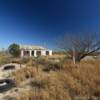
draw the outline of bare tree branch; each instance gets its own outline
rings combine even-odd
[[[76,61],[80,62],[80,60],[87,56],[92,54],[100,50],[100,39],[97,39],[96,34],[97,33],[89,33],[87,34],[83,34],[85,35],[75,37],[71,36],[72,37],[65,35],[64,38],[59,42],[61,43],[60,46],[63,50],[69,53],[72,58],[73,58],[74,55],[76,62],[78,62]]]

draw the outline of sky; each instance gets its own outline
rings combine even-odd
[[[66,32],[69,36],[71,34],[78,35],[78,33],[83,34],[79,32],[97,32],[99,35],[100,29],[100,0],[0,0],[0,48],[7,48],[11,43],[26,44],[41,45],[47,47],[51,49],[55,49],[56,45],[55,46],[55,41],[57,41],[57,38],[64,35]]]

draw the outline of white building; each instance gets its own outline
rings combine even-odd
[[[31,57],[44,56],[50,55],[51,57],[52,53],[52,50],[47,49],[41,46],[27,45],[20,45],[21,55],[21,57]]]

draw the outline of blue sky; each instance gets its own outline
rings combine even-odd
[[[65,33],[69,34],[68,35],[72,34],[79,35],[76,33],[83,32],[88,32],[86,31],[97,32],[99,35],[100,29],[100,0],[0,0],[0,48],[7,48],[9,44],[13,43],[26,44],[44,45],[47,47],[55,49],[55,41],[57,41],[57,38],[61,36]]]

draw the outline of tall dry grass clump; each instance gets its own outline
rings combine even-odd
[[[71,63],[63,63],[64,71],[59,73],[58,76],[59,74],[59,78],[60,76],[62,80],[65,81],[66,85],[68,85],[71,91],[75,93],[75,95],[90,96],[95,96],[99,97],[100,95],[100,76],[99,78],[100,74],[100,67],[99,63],[100,63],[99,61],[84,61],[79,64],[75,65],[74,65]]]
[[[31,67],[27,67],[25,68],[20,69],[15,72],[14,71],[11,75],[11,78],[15,80],[16,84],[18,85],[22,82],[28,79],[35,77],[36,73],[36,71],[34,70],[37,70]]]
[[[9,54],[1,53],[0,51],[0,65],[2,66],[4,64],[10,63],[12,59],[12,58]]]
[[[56,64],[49,62],[41,63],[41,61],[34,63],[34,66],[32,65],[33,63],[34,62],[30,61],[25,68],[23,68],[17,71],[12,73],[12,76],[15,80],[17,84],[17,86],[28,79],[31,79],[30,84],[31,90],[27,92],[27,91],[20,93],[19,97],[21,97],[17,100],[74,100],[78,98],[80,98],[79,100],[86,98],[84,99],[86,100],[91,99],[95,98],[93,97],[99,98],[100,94],[100,68],[99,61],[83,61],[78,64],[74,65],[71,61],[64,61]],[[44,66],[48,68],[48,64],[50,69],[48,73],[43,70]],[[57,68],[59,67],[61,69],[57,70],[54,70],[54,67]],[[37,71],[37,66],[40,68]],[[53,66],[53,67],[51,67],[49,66]],[[39,64],[37,65],[35,64]]]

